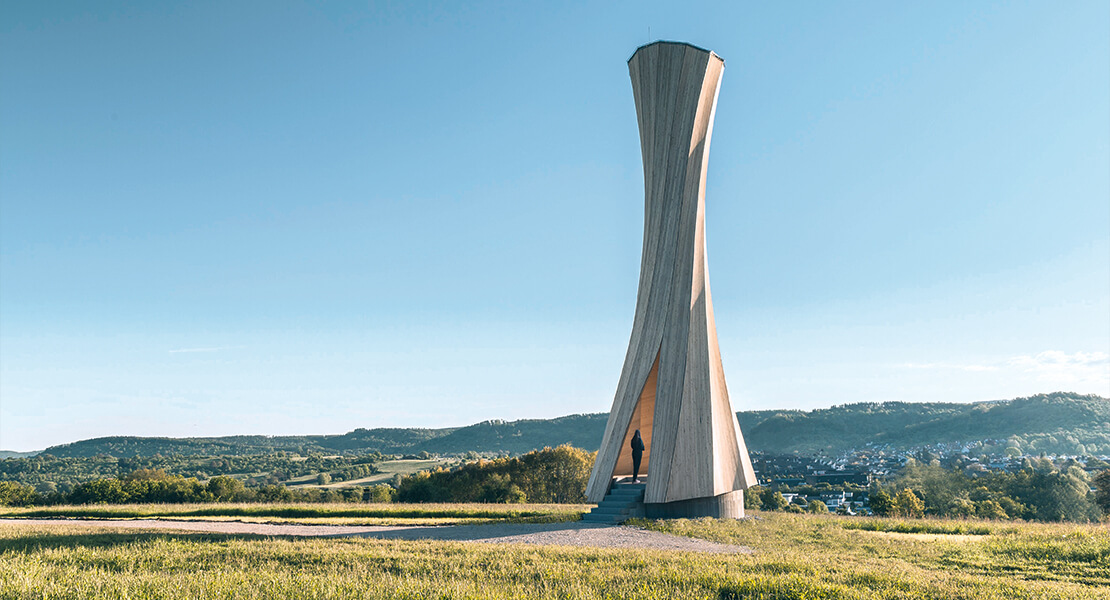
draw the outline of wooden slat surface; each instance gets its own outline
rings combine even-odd
[[[641,472],[650,470],[644,501],[652,503],[713,496],[749,487],[757,482],[728,395],[718,346],[707,268],[704,194],[709,146],[724,62],[715,54],[686,44],[659,42],[638,49],[629,62],[643,157],[645,189],[645,227],[637,303],[629,345],[610,416],[587,491],[590,502],[601,502],[613,477],[631,475],[630,441],[633,429],[640,429],[647,447]]]

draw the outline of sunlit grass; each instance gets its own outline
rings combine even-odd
[[[752,518],[741,521],[723,521],[710,519],[649,521],[637,520],[632,523],[649,529],[724,543],[745,545],[759,550],[764,557],[776,557],[785,563],[803,560],[809,564],[821,563],[820,555],[832,555],[836,560],[855,565],[884,562],[891,568],[910,565],[932,571],[957,570],[982,576],[1004,575],[1016,581],[1048,580],[1073,582],[1101,586],[1101,594],[1110,591],[1110,529],[1103,525],[1029,523],[985,524],[979,521],[955,520],[932,520],[906,521],[897,519],[840,517],[775,513],[758,513]],[[905,535],[868,535],[874,532]]]
[[[0,598],[591,598],[934,599],[1001,600],[1048,599],[1089,600],[1110,598],[1110,533],[1102,526],[1015,524],[965,542],[946,542],[944,537],[967,538],[967,533],[933,534],[925,541],[913,533],[888,535],[846,526],[857,521],[838,517],[774,513],[743,521],[689,520],[639,522],[653,529],[747,546],[755,553],[738,555],[348,538],[298,538],[156,532],[24,523],[0,525]]]

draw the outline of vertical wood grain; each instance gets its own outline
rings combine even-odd
[[[632,333],[610,415],[587,490],[588,500],[598,503],[605,495],[612,477],[631,475],[630,441],[633,430],[640,429],[647,448],[642,469],[650,469],[644,500],[652,504],[719,495],[748,487],[756,482],[744,442],[729,400],[718,344],[708,274],[704,193],[711,137],[724,61],[714,54],[687,44],[658,42],[639,48],[628,62],[641,140],[645,188],[645,223],[638,293]]]

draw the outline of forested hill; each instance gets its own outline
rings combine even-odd
[[[554,447],[564,444],[593,449],[599,445],[607,414],[574,415],[547,420],[487,421],[465,427],[433,429],[396,428],[359,429],[340,435],[277,436],[238,436],[199,438],[110,437],[92,439],[48,448],[42,452],[61,457],[87,457],[106,454],[118,457],[165,455],[245,455],[285,451],[303,455],[314,452],[329,453],[360,453],[374,451],[390,454],[416,454],[422,452],[442,454],[459,454],[471,451],[521,454],[547,446]]]
[[[799,452],[805,454],[827,453],[834,454],[871,444],[900,449],[947,443],[999,440],[1023,453],[1110,454],[1110,399],[1097,396],[1068,393],[1054,393],[1018,399],[967,404],[943,403],[857,403],[810,411],[759,411],[738,413],[738,419],[750,449],[773,453]]]
[[[857,403],[810,411],[779,410],[740,412],[738,418],[750,450],[773,453],[836,454],[870,444],[903,450],[927,445],[995,440],[1000,448],[1012,447],[1023,453],[1110,454],[1110,400],[1098,396],[1056,393],[1012,400],[971,403]],[[548,420],[488,421],[460,428],[424,429],[400,428],[359,429],[340,435],[292,436],[238,436],[211,438],[160,438],[118,437],[100,438],[47,448],[44,452],[57,456],[94,456],[101,453],[119,457],[166,455],[239,455],[286,451],[304,454],[312,452],[347,453],[378,451],[388,454],[491,452],[525,453],[534,449],[566,443],[593,451],[599,446],[607,417],[606,413],[567,416]]]

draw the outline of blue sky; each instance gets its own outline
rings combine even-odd
[[[681,40],[714,50],[726,60],[707,181],[707,236],[720,345],[735,409],[812,408],[857,401],[977,401],[1061,390],[1110,395],[1110,3],[1074,2],[523,3],[333,3],[7,2],[0,5],[0,449],[29,450],[94,436],[341,433],[357,427],[462,425],[490,418],[519,419],[609,410],[629,337],[639,268],[643,186],[635,112],[625,62],[637,46],[659,39]]]

